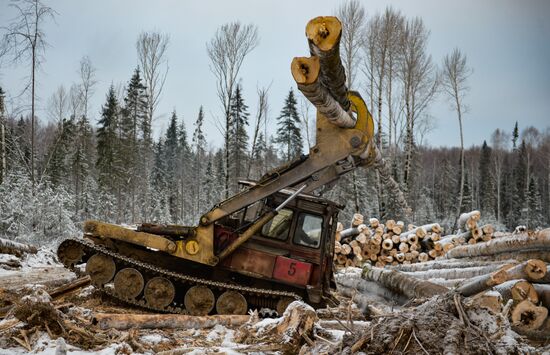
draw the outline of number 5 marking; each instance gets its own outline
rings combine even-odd
[[[296,264],[297,263],[294,262],[290,263],[290,264],[288,272],[288,275],[293,276],[296,272]]]

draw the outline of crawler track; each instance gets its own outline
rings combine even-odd
[[[300,300],[301,298],[298,294],[291,292],[243,286],[195,277],[175,272],[119,254],[102,246],[83,239],[70,238],[63,241],[58,248],[58,256],[70,270],[74,270],[77,265],[85,262],[93,255],[100,254],[110,257],[115,263],[117,272],[124,268],[130,267],[136,269],[147,279],[159,276],[170,280],[176,289],[176,297],[170,305],[160,308],[147,303],[142,292],[134,298],[121,297],[109,284],[98,287],[102,292],[129,304],[157,312],[188,314],[182,301],[186,290],[193,286],[204,286],[210,288],[217,296],[226,291],[237,291],[245,297],[250,306],[275,308],[278,301],[283,299]],[[68,263],[64,256],[70,249],[74,250],[81,247],[81,255],[80,260]]]

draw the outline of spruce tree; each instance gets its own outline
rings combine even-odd
[[[256,149],[252,153],[251,172],[250,177],[254,179],[258,179],[266,172],[264,169],[264,164],[267,148],[267,143],[263,132],[260,132],[257,139],[256,145]]]
[[[479,204],[482,215],[487,216],[495,216],[495,206],[494,183],[491,171],[491,167],[492,161],[491,157],[492,151],[484,140],[481,150],[481,153],[479,163],[479,196],[480,202]]]
[[[224,195],[223,195],[225,180],[225,172],[224,157],[224,153],[222,149],[218,149],[214,154],[213,163],[213,167],[215,178],[214,186],[215,184],[216,188],[214,192],[213,196],[216,203],[220,201]]]
[[[116,164],[118,163],[117,148],[117,134],[119,122],[119,105],[116,96],[114,86],[111,85],[107,94],[106,101],[102,108],[102,113],[101,118],[98,122],[99,126],[97,130],[97,158],[96,165],[98,172],[98,180],[100,188],[109,190],[107,191],[112,193],[114,188]]]
[[[527,193],[528,188],[527,183],[527,148],[524,140],[522,140],[521,144],[516,153],[516,164],[513,171],[513,193],[511,203],[512,218],[510,222],[512,223],[511,227],[526,224],[528,216]]]
[[[182,119],[178,129],[178,175],[180,203],[179,204],[179,222],[186,224],[194,223],[197,219],[194,215],[193,207],[194,205],[191,190],[189,187],[195,183],[193,179],[193,156],[191,147],[188,141],[188,136],[185,123]]]
[[[164,154],[164,158],[167,186],[169,187],[167,191],[168,195],[168,207],[171,217],[171,221],[176,222],[178,217],[178,209],[179,203],[177,186],[178,160],[178,132],[177,115],[174,109],[172,114],[165,138],[163,156]]]
[[[75,196],[75,214],[80,220],[91,219],[91,214],[95,209],[94,193],[97,187],[96,183],[92,176],[93,172],[92,170],[95,153],[95,148],[93,145],[93,130],[87,117],[83,115],[78,119],[75,130],[74,149],[71,159],[71,164],[73,184],[73,188]]]
[[[192,139],[194,155],[193,174],[193,178],[196,183],[192,185],[194,192],[194,216],[197,217],[206,207],[208,199],[204,196],[204,188],[203,184],[205,176],[205,159],[206,141],[203,130],[204,119],[203,108],[204,107],[200,106],[199,113],[196,121],[195,122],[195,128]]]
[[[64,119],[58,125],[54,144],[50,147],[50,151],[48,154],[49,163],[46,169],[51,183],[56,187],[62,183],[66,185],[69,180],[71,164],[70,159],[69,161],[70,153],[74,148],[73,146],[75,134],[75,129],[74,118]]]
[[[541,195],[536,179],[533,177],[531,177],[529,182],[527,198],[528,215],[528,221],[527,226],[532,229],[539,227],[543,224],[542,212]]]
[[[242,89],[240,83],[236,88],[231,101],[230,112],[230,166],[233,189],[236,190],[236,181],[240,178],[246,175],[248,141],[249,137],[245,127],[249,125],[249,117],[248,106],[246,105],[242,96]]]
[[[277,119],[278,123],[277,135],[275,141],[279,146],[282,153],[282,157],[284,161],[289,161],[301,155],[303,150],[303,144],[300,127],[301,124],[297,109],[297,102],[293,90],[291,89],[285,101],[284,107],[282,109],[280,115]]]
[[[139,68],[136,68],[128,84],[124,101],[124,107],[122,111],[121,128],[122,141],[120,154],[125,158],[123,162],[125,184],[124,185],[124,192],[128,207],[126,210],[130,211],[131,218],[132,222],[138,219],[138,212],[137,207],[138,201],[145,199],[144,193],[146,192],[147,178],[146,171],[147,167],[143,158],[146,152],[144,145],[143,133],[139,126],[147,120],[147,99]]]
[[[473,206],[472,189],[471,183],[468,172],[466,172],[465,177],[463,194],[463,198],[462,203],[460,208],[460,212],[462,213],[471,211]]]
[[[517,142],[519,135],[518,123],[516,120],[512,135],[513,150],[515,151],[517,148]]]
[[[218,201],[216,200],[217,196],[216,191],[219,191],[216,182],[216,178],[213,165],[213,158],[211,154],[207,160],[205,171],[204,182],[203,195],[205,206],[214,206]]]

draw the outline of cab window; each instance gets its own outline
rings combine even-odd
[[[282,209],[273,219],[263,226],[262,231],[262,235],[266,237],[281,240],[286,240],[288,236],[292,220],[293,211],[289,209]]]
[[[298,218],[296,230],[293,240],[294,244],[296,244],[313,248],[318,248],[320,244],[322,227],[323,222],[323,218],[319,216],[305,213],[301,213]]]

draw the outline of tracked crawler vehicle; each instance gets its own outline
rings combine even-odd
[[[104,291],[126,302],[157,311],[196,314],[245,314],[249,308],[270,308],[282,312],[292,300],[302,299],[317,307],[331,301],[332,262],[337,217],[341,206],[311,193],[335,181],[342,175],[360,166],[377,165],[383,180],[390,181],[389,172],[373,142],[373,120],[363,100],[358,93],[346,90],[345,74],[339,55],[341,24],[335,17],[318,17],[308,23],[306,30],[312,57],[295,57],[290,68],[299,89],[317,107],[316,144],[309,153],[267,174],[257,182],[245,181],[241,192],[218,204],[200,218],[199,225],[190,227],[143,224],[134,230],[95,221],[86,221],[84,239],[65,239],[58,248],[58,257],[70,268],[83,263],[94,284]]]

